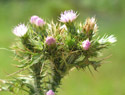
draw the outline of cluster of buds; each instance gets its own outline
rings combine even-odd
[[[62,13],[59,21],[63,23],[67,23],[72,22],[78,17],[77,13],[72,10],[68,10],[70,11],[64,11],[66,12]],[[86,33],[90,31],[90,30],[97,31],[97,25],[95,19],[96,18],[91,18],[90,20],[90,18],[86,20],[85,24],[84,29]],[[91,42],[89,40],[85,40],[84,42],[83,40],[82,47],[84,50],[88,50],[90,48]],[[63,24],[63,26],[64,26],[64,25]],[[65,25],[65,27],[66,27],[66,26]],[[66,28],[66,30],[67,30],[67,29]]]
[[[13,31],[14,34],[19,37],[23,37],[27,32],[28,31],[28,27],[24,24],[20,24],[14,28]],[[46,24],[45,23],[43,19],[37,16],[32,16],[30,20],[30,23],[39,27],[44,27],[42,26]]]
[[[31,17],[30,22],[30,23],[39,27],[43,27],[41,26],[45,25],[45,23],[43,19],[35,15]]]
[[[83,28],[84,31],[88,33],[91,31],[92,31],[96,32],[98,28],[97,23],[96,25],[96,21],[94,17],[90,18],[88,18],[85,22],[85,24]]]

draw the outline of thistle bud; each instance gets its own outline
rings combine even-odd
[[[41,27],[45,24],[44,20],[37,16],[32,16],[30,20],[30,23],[35,25]]]
[[[55,95],[55,93],[51,90],[50,90],[45,94],[48,95]]]
[[[85,31],[86,33],[87,31],[87,33],[91,30],[95,32],[96,32],[98,27],[97,26],[96,21],[94,17],[90,18],[92,19],[89,18],[87,19],[83,28]]]
[[[84,50],[88,50],[91,44],[92,43],[88,40],[84,40],[86,41],[83,41],[82,46]]]
[[[46,44],[49,46],[55,44],[56,42],[55,38],[51,37],[47,37],[46,40]]]
[[[31,17],[30,22],[31,24],[35,24],[37,19],[39,18],[39,17],[35,15]]]
[[[43,19],[39,18],[37,18],[35,23],[36,25],[37,26],[42,27],[45,23]]]

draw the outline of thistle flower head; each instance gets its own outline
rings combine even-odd
[[[36,26],[42,27],[45,23],[43,19],[39,18],[37,18],[35,22]]]
[[[39,17],[35,15],[30,18],[30,22],[31,24],[35,24],[37,18],[38,20]]]
[[[51,36],[46,38],[46,43],[48,46],[51,45],[55,44],[56,42],[55,38],[54,38]]]
[[[67,10],[69,11],[64,11],[64,13],[61,13],[61,17],[60,17],[59,21],[65,23],[69,22],[73,22],[77,17],[78,16],[77,13],[72,10]]]
[[[88,40],[84,40],[86,41],[83,41],[82,46],[84,50],[88,50],[91,44],[92,43]]]
[[[55,93],[51,90],[50,90],[45,94],[48,95],[55,95]]]
[[[94,17],[86,19],[84,27],[83,27],[86,32],[90,32],[88,31],[93,30],[95,33],[97,31],[98,27],[96,23],[96,21]]]
[[[24,25],[24,24],[20,24],[13,29],[13,33],[17,36],[20,37],[24,36],[27,32],[28,30],[27,26]]]

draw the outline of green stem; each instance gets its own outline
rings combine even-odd
[[[40,73],[41,71],[41,63],[36,63],[38,64],[34,64],[32,67],[34,79],[34,91],[35,91],[34,95],[43,95],[42,92],[43,94],[41,87],[41,81],[40,83],[41,79]]]
[[[62,77],[59,72],[58,73],[55,69],[53,72],[52,78],[52,82],[51,86],[53,91],[56,92],[56,91],[60,84]]]
[[[51,88],[55,93],[57,91],[57,87],[58,89],[61,84],[61,80],[67,73],[72,67],[72,65],[78,57],[79,53],[78,54],[76,53],[74,54],[73,54],[70,56],[69,57],[66,61],[67,61],[67,66],[65,63],[61,66],[60,67],[61,62],[60,64],[59,60],[55,60],[54,62],[55,66],[52,70],[52,75],[51,84]],[[71,67],[69,67],[70,64]]]
[[[68,29],[69,34],[71,34],[72,39],[76,33],[77,35],[76,29],[74,23],[67,23],[66,25]]]

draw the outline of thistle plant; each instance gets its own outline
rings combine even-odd
[[[21,91],[23,91],[28,94],[25,95],[56,95],[57,91],[57,88],[59,88],[61,83],[61,79],[67,75],[71,70],[73,68],[79,69],[77,70],[83,69],[83,70],[91,65],[96,71],[98,69],[97,68],[101,66],[102,60],[103,59],[97,60],[97,58],[101,52],[102,54],[102,49],[104,49],[116,42],[116,38],[112,35],[108,36],[109,35],[103,35],[105,36],[101,37],[97,34],[98,28],[96,21],[94,17],[86,19],[85,23],[75,23],[75,19],[76,20],[78,16],[77,12],[72,11],[74,10],[68,10],[70,11],[66,11],[60,15],[59,21],[55,23],[52,21],[48,23],[48,22],[37,16],[32,16],[27,24],[20,24],[14,28],[13,32],[17,37],[18,39],[12,47],[13,52],[14,50],[15,57],[13,57],[21,63],[16,66],[21,69],[20,70],[10,75],[17,74],[12,79],[8,80],[0,80],[1,84],[0,89],[2,91],[9,91],[16,95]]]

